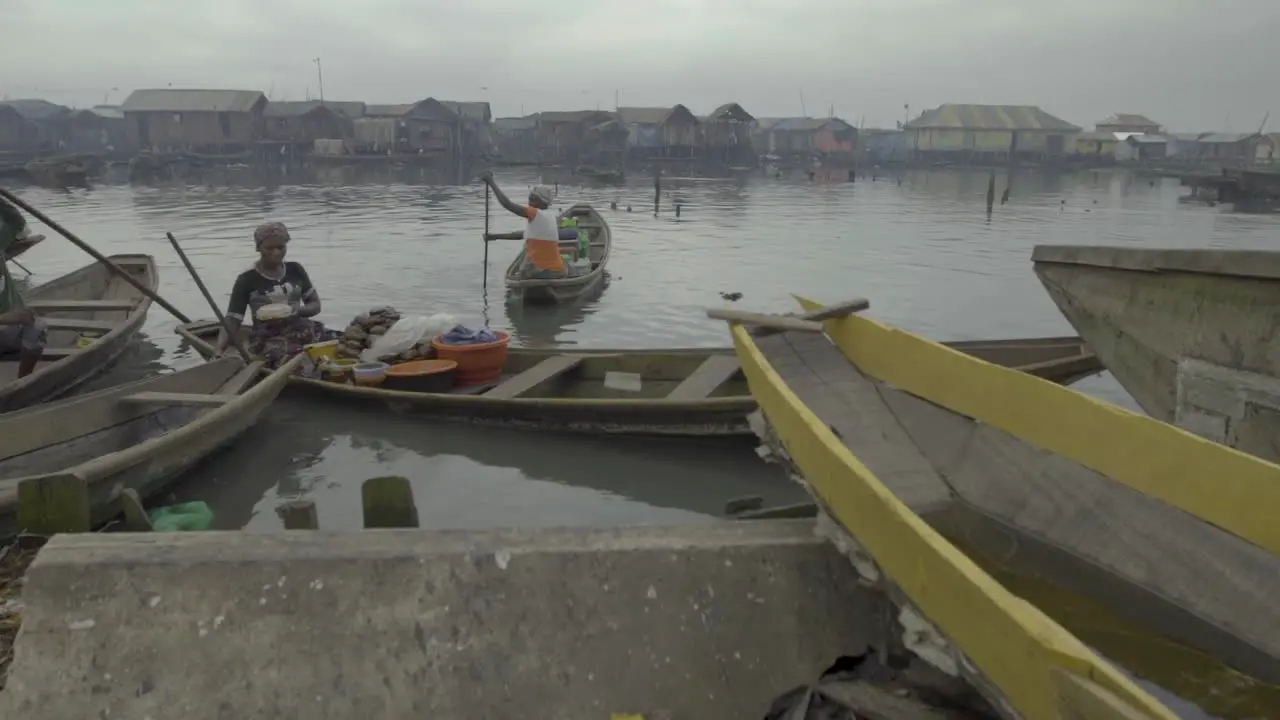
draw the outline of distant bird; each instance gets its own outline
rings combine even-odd
[[[728,302],[735,302],[739,300],[743,297],[743,293],[739,292],[720,292],[719,294],[722,299]]]

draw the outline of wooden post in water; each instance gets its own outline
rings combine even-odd
[[[986,197],[986,203],[987,215],[990,216],[993,211],[995,196],[995,189],[996,179],[994,171],[990,174]]]
[[[18,489],[18,527],[23,532],[46,536],[62,533],[74,533],[89,532],[91,528],[90,507],[87,486],[83,478],[72,472],[26,479],[20,482]]]
[[[317,510],[314,502],[309,500],[292,500],[277,507],[277,513],[281,516],[285,530],[315,530],[319,529]]]
[[[131,488],[123,490],[118,501],[124,518],[125,529],[129,532],[148,532],[153,531],[154,527],[149,516],[146,512],[137,491]]]
[[[365,529],[419,528],[419,520],[411,485],[407,478],[398,476],[389,476],[369,479],[362,484],[362,500],[364,525]]]

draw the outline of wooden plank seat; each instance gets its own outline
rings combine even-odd
[[[705,399],[734,375],[740,371],[739,359],[733,355],[713,355],[702,362],[697,368],[666,396],[667,400],[677,400],[684,401]]]
[[[499,399],[511,399],[531,391],[538,386],[553,379],[578,366],[584,358],[576,355],[557,355],[545,359],[537,364],[499,384],[484,394],[483,397]]]

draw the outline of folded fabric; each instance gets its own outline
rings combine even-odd
[[[577,240],[579,235],[577,227],[564,227],[559,229],[559,235],[558,239],[561,241],[572,240]]]
[[[442,343],[448,345],[465,345],[489,343],[499,341],[499,336],[487,329],[474,330],[461,325],[457,325],[441,339]]]

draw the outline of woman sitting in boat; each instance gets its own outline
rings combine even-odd
[[[520,273],[523,278],[552,279],[567,277],[567,270],[559,249],[559,230],[556,216],[550,209],[552,193],[549,187],[538,185],[531,190],[528,198],[529,206],[524,206],[511,201],[496,184],[491,173],[486,172],[481,178],[492,190],[499,204],[510,212],[528,220],[524,233],[525,253]]]
[[[14,282],[8,271],[8,263],[4,261],[5,251],[24,234],[26,223],[20,212],[0,197],[0,357],[16,353],[18,364],[16,376],[22,378],[32,373],[40,360],[47,342],[47,326],[31,310],[25,307]]]
[[[321,311],[320,297],[303,266],[296,262],[284,262],[290,235],[284,223],[269,222],[255,229],[254,241],[260,257],[253,267],[240,274],[234,285],[226,315],[232,332],[239,332],[247,312],[251,312],[253,324],[249,336],[249,352],[270,367],[277,367],[303,350],[306,345],[338,337],[338,333],[325,330],[321,323],[311,319]],[[231,342],[225,331],[220,334],[217,347],[220,353],[225,352]],[[284,305],[289,309],[282,314],[275,313],[276,307]]]

